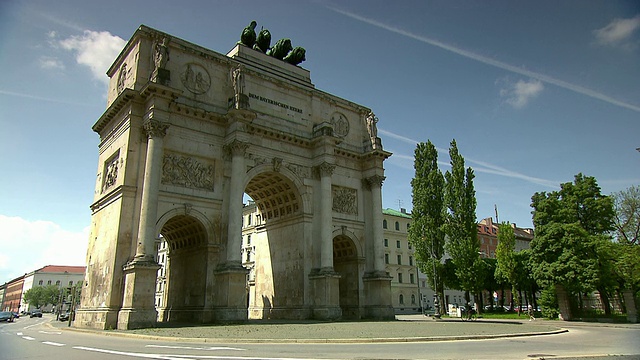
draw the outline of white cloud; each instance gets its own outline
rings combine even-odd
[[[634,32],[640,29],[640,15],[636,15],[635,17],[626,19],[614,19],[611,23],[600,29],[594,30],[594,34],[596,39],[596,43],[600,45],[611,46],[616,46],[626,48],[634,47],[635,46],[630,39]]]
[[[505,98],[505,101],[513,107],[517,109],[522,108],[528,104],[530,100],[534,98],[540,94],[544,88],[543,82],[535,79],[532,79],[527,82],[519,79],[516,83],[512,83],[507,80],[504,81],[506,86],[501,89],[500,92],[501,97]]]
[[[49,70],[63,70],[66,68],[65,67],[61,60],[58,59],[54,57],[53,57],[44,56],[39,59],[39,64],[42,69]]]
[[[640,106],[615,99],[600,92],[577,85],[540,73],[524,69],[521,67],[513,65],[477,54],[471,51],[465,50],[425,36],[415,34],[405,30],[368,18],[336,8],[328,7],[331,10],[352,18],[386,30],[445,50],[466,58],[514,73],[529,77],[550,84],[587,96],[638,112],[640,112]]]
[[[72,36],[59,42],[60,46],[64,49],[75,52],[77,63],[89,67],[94,77],[99,80],[107,83],[109,79],[105,74],[126,43],[126,41],[105,31],[99,32],[89,30],[85,30],[82,36]]]
[[[24,274],[48,265],[84,266],[85,262],[88,243],[89,227],[85,228],[82,232],[74,232],[63,229],[57,224],[50,221],[30,221],[17,217],[10,217],[0,214],[0,243],[2,247],[0,254],[0,283],[4,283]]]

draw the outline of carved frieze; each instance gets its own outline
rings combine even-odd
[[[204,163],[189,157],[172,154],[166,154],[163,159],[163,163],[162,184],[174,185],[183,187],[213,191],[214,185],[214,165]]]
[[[358,211],[357,202],[357,190],[350,188],[338,186],[332,186],[333,210],[339,213],[347,214],[352,215],[357,215]]]
[[[119,151],[109,159],[109,160],[105,162],[103,174],[103,181],[101,191],[103,193],[115,185],[117,180],[120,166]]]

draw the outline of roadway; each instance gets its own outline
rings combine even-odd
[[[640,324],[623,325],[551,322],[568,331],[562,332],[550,332],[546,335],[503,337],[488,339],[476,339],[470,334],[466,336],[467,340],[426,339],[408,342],[396,340],[377,341],[355,340],[342,343],[293,343],[282,340],[245,343],[237,339],[184,337],[176,335],[170,337],[137,335],[113,331],[77,331],[67,329],[50,314],[46,314],[42,319],[23,317],[12,323],[0,323],[0,360],[27,359],[154,359],[214,359],[251,360],[258,359],[289,360],[314,359],[544,359],[599,357],[614,357],[618,359],[640,359]],[[498,323],[477,321],[475,327],[501,327]],[[459,322],[439,323],[445,327],[462,326]],[[436,326],[434,322],[423,322],[422,326]],[[538,322],[539,326],[547,326],[542,322]]]

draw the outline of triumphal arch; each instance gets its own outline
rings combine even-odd
[[[264,31],[251,37],[255,22],[241,33],[241,40],[225,55],[144,26],[139,27],[108,71],[110,81],[106,111],[92,127],[100,137],[98,166],[84,288],[74,324],[78,327],[131,329],[152,326],[158,321],[200,323],[242,321],[250,318],[292,319],[393,318],[390,294],[390,280],[383,259],[381,187],[384,179],[383,161],[389,157],[376,133],[377,119],[370,109],[314,88],[309,72],[299,65],[305,58],[304,48],[293,48],[286,38],[271,46]],[[252,199],[261,218],[262,240],[259,244],[249,298],[248,270],[242,266],[241,250],[245,193]],[[161,239],[168,244],[165,298],[160,306],[154,302],[158,272],[157,245]]]

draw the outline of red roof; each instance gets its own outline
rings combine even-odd
[[[39,273],[65,273],[83,274],[86,270],[86,266],[64,266],[52,265],[48,265],[34,272]]]

